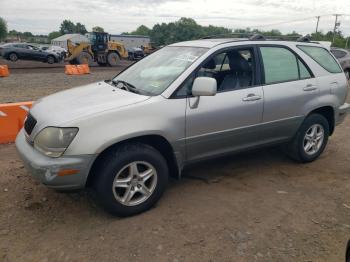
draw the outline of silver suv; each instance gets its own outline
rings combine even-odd
[[[225,154],[273,144],[284,144],[289,155],[297,161],[308,162],[317,159],[324,149],[337,124],[341,123],[349,110],[350,105],[345,102],[348,90],[347,80],[339,64],[327,49],[316,43],[273,41],[254,41],[238,39],[206,39],[169,45],[136,63],[119,74],[112,80],[99,82],[65,91],[38,100],[32,108],[16,141],[18,151],[32,175],[46,185],[59,190],[76,189],[90,186],[94,188],[107,211],[120,216],[134,215],[148,209],[157,202],[166,188],[169,176],[180,177],[182,168],[187,164]]]

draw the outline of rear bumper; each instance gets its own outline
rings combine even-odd
[[[343,122],[346,116],[346,115],[350,113],[350,105],[349,103],[345,103],[338,108],[338,113],[336,117],[337,117],[336,119],[336,123],[337,125]]]
[[[16,139],[16,148],[26,168],[34,178],[49,187],[62,190],[79,189],[85,187],[85,185],[90,169],[95,158],[95,155],[64,156],[57,158],[51,158],[46,156],[39,152],[31,145],[26,141],[24,132],[22,128]],[[80,170],[76,174],[61,176],[59,176],[57,172],[68,169]]]

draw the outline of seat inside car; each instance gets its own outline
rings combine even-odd
[[[247,60],[239,53],[235,51],[227,54],[229,61],[230,70],[228,72],[225,76],[218,89],[221,91],[236,89],[245,88],[243,87],[251,86],[252,82],[252,71],[251,66]]]
[[[215,78],[215,74],[214,70],[216,69],[216,64],[214,60],[215,59],[210,59],[209,61],[205,63],[203,67],[198,72],[198,77],[210,77]]]

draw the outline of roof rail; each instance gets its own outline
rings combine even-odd
[[[261,41],[266,40],[265,36],[264,36],[260,34],[254,34],[248,38],[250,39],[248,40],[257,41]]]
[[[308,33],[307,35],[299,37],[296,41],[299,42],[311,42],[311,37]]]
[[[260,34],[248,33],[232,33],[228,34],[211,35],[200,38],[201,39],[207,39],[228,38],[242,38],[246,40],[259,41],[269,40],[290,41],[301,41],[297,39],[306,39],[302,41],[304,41],[305,43],[308,38],[310,42],[311,40],[311,36],[309,35],[305,36],[297,35],[283,36],[285,35],[276,36],[272,36]]]

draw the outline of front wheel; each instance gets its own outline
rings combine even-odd
[[[300,127],[297,133],[291,142],[287,145],[288,154],[294,159],[300,162],[310,162],[316,160],[321,154],[324,150],[327,144],[329,135],[329,125],[327,119],[323,116],[319,114],[310,114],[304,121]]]
[[[123,216],[131,216],[145,211],[151,208],[160,198],[166,188],[168,180],[168,169],[166,161],[160,153],[152,147],[142,144],[127,144],[106,155],[97,171],[96,176],[97,176],[95,186],[99,200],[108,212],[114,215]]]

